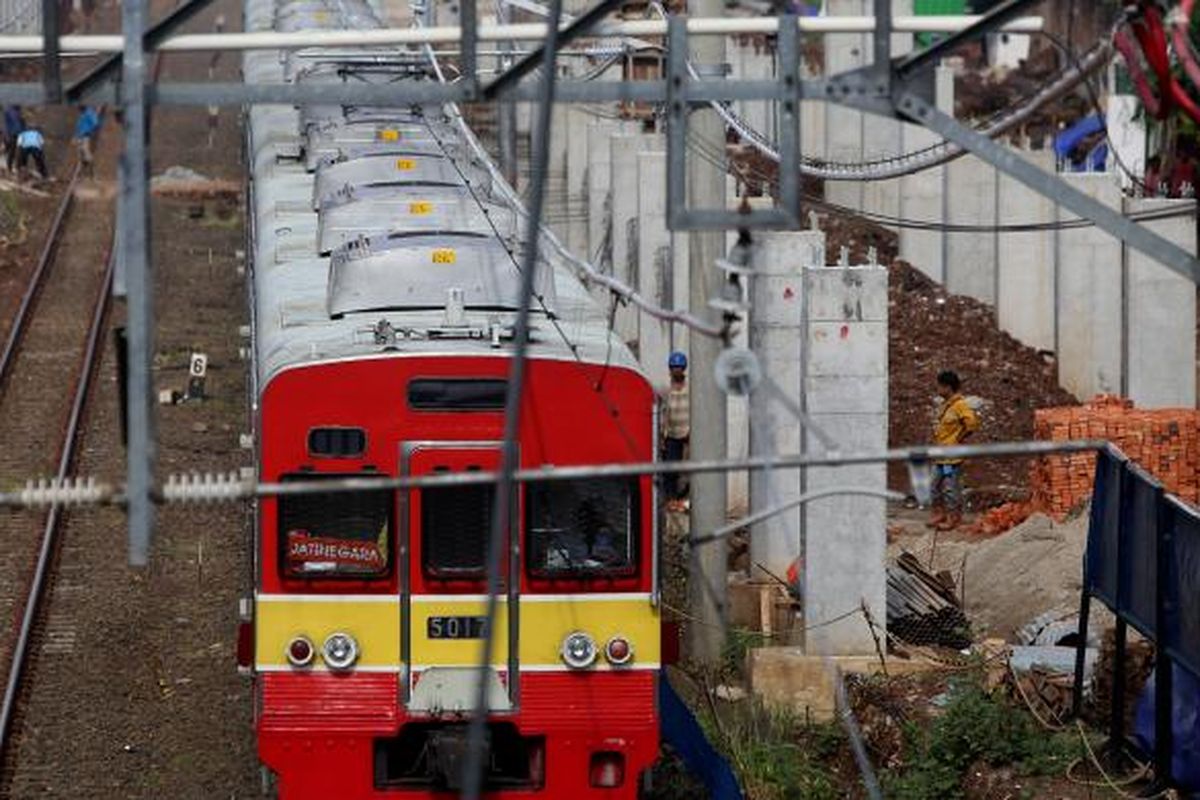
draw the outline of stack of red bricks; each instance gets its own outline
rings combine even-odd
[[[1104,439],[1110,441],[1126,455],[1162,483],[1167,491],[1193,504],[1200,498],[1200,411],[1193,409],[1136,409],[1131,401],[1110,396],[1100,396],[1082,406],[1040,409],[1035,412],[1035,438],[1042,440]],[[1061,517],[1081,507],[1091,497],[1096,455],[1088,453],[1044,457],[1033,465],[1031,478],[1034,504],[1054,517]]]

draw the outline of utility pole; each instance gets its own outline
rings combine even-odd
[[[501,173],[510,186],[517,190],[518,170],[517,145],[517,109],[515,103],[497,99],[497,128],[500,169]],[[512,66],[513,60],[511,53],[514,44],[510,39],[500,42],[500,70],[506,70]],[[500,0],[498,7],[498,23],[502,25],[509,24],[512,20],[511,8],[507,0]]]
[[[692,548],[689,585],[689,606],[692,619],[688,627],[689,657],[712,665],[720,659],[725,633],[727,578],[726,548],[718,544]],[[710,336],[694,335],[689,337],[691,354],[690,383],[691,422],[690,458],[701,460],[726,458],[726,397],[715,381],[714,366],[723,342]],[[724,208],[726,179],[724,168],[725,128],[717,112],[706,104],[697,106],[689,118],[689,132],[704,151],[721,154],[719,166],[693,154],[688,162],[687,181],[688,207],[702,209]],[[710,299],[720,297],[724,276],[715,264],[725,253],[725,231],[702,231],[689,234],[689,307],[694,314],[717,318],[721,313],[710,306]],[[720,527],[726,523],[727,503],[726,475],[718,472],[690,476],[690,531],[699,535]],[[725,41],[722,36],[689,36],[690,57],[701,79],[724,79]],[[688,0],[690,16],[714,18],[724,15],[723,0]]]

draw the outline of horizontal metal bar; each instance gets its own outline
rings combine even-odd
[[[366,47],[391,45],[459,43],[462,31],[457,25],[422,28],[386,28],[370,30],[313,30],[290,32],[239,32],[183,34],[166,38],[151,50],[182,51],[296,49],[311,47],[350,46]],[[740,35],[777,33],[778,17],[719,17],[715,18],[688,18],[687,33],[698,35]],[[964,29],[980,20],[979,16],[910,16],[894,18],[893,31],[951,33]],[[798,22],[799,31],[806,33],[867,33],[874,30],[874,17],[801,17]],[[507,25],[479,25],[478,41],[537,41],[546,38],[547,26],[543,23],[522,23]],[[630,37],[666,35],[665,20],[606,21],[594,27],[590,37]],[[60,49],[64,52],[87,50],[108,53],[121,52],[123,40],[120,35],[68,35],[60,38]],[[0,36],[0,52],[41,53],[43,41],[41,35]],[[1043,29],[1042,17],[1027,17],[1010,22],[1002,30],[1012,33],[1036,33]]]
[[[170,33],[194,17],[208,6],[209,0],[187,0],[170,12],[164,18],[147,29],[143,35],[143,49],[147,51],[152,50],[166,39]],[[91,69],[67,88],[67,103],[76,103],[85,97],[93,95],[98,86],[104,82],[117,76],[122,66],[123,58],[122,52],[115,52]]]
[[[821,499],[837,496],[867,496],[886,500],[901,501],[905,499],[905,495],[901,492],[873,487],[844,486],[826,488],[805,493],[797,497],[733,521],[714,530],[710,534],[693,535],[688,538],[688,543],[693,546],[702,545],[721,540],[738,531],[771,518],[799,506]]]
[[[422,103],[466,102],[472,99],[467,87],[454,84],[421,83],[414,81],[392,84],[259,84],[204,82],[172,82],[152,84],[147,87],[148,103],[182,106],[327,103],[332,101],[350,104],[399,105]],[[662,80],[628,81],[564,81],[556,87],[556,102],[579,103],[632,102],[661,103],[667,100],[666,82]],[[782,82],[727,80],[690,80],[684,86],[689,102],[768,101],[791,95]],[[0,104],[45,104],[45,93],[39,83],[0,83]],[[820,79],[800,82],[800,96],[805,99],[825,99],[835,103],[854,106],[858,95],[847,95],[830,89],[837,82]],[[536,88],[517,85],[496,98],[500,102],[530,102],[536,100]],[[95,103],[112,101],[115,96],[110,88],[101,84],[89,93],[89,100]]]
[[[41,83],[25,82],[9,82],[0,84],[0,102],[5,105],[13,104],[26,105],[40,105],[47,104],[47,96],[44,88]]]
[[[895,68],[896,75],[902,80],[908,78],[925,67],[931,66],[962,45],[982,37],[988,33],[1004,30],[1004,25],[1027,7],[1041,0],[1004,0],[1001,4],[992,8],[989,12],[970,25],[955,32],[948,37],[901,59]]]
[[[913,447],[858,453],[790,454],[740,459],[670,462],[650,462],[523,469],[514,473],[513,480],[519,483],[670,474],[722,473],[901,462],[924,463],[945,459],[1031,457],[1117,450],[1105,440],[1073,440],[1069,441],[1030,441],[944,447]],[[163,503],[230,502],[253,498],[303,494],[495,484],[499,476],[497,472],[461,472],[405,476],[332,478],[281,483],[257,483],[253,478],[239,479],[236,474],[172,476],[167,485],[156,492],[156,499]],[[67,505],[122,505],[126,501],[123,493],[112,486],[77,478],[67,487],[29,483],[24,490],[0,493],[0,507],[37,508],[59,503]]]
[[[543,60],[543,54],[546,46],[542,45],[503,72],[490,84],[483,89],[484,98],[490,100],[511,89],[526,75],[536,69]],[[621,0],[599,0],[596,4],[588,8],[585,13],[571,21],[563,28],[555,41],[566,44],[589,35],[588,31],[602,20]]]
[[[684,209],[673,213],[671,217],[671,231],[697,230],[736,229],[741,228],[763,230],[794,230],[802,227],[802,221],[784,208],[755,209],[747,213],[735,210],[703,209]]]

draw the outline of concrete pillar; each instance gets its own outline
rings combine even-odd
[[[1125,333],[1125,394],[1141,407],[1196,407],[1196,289],[1190,281],[1136,250],[1125,246]],[[1188,209],[1191,213],[1185,216],[1145,222],[1146,226],[1192,253],[1196,253],[1196,202],[1192,200],[1144,199],[1125,198],[1125,213],[1129,215],[1173,209]]]
[[[566,244],[573,253],[587,260],[587,216],[588,126],[596,119],[580,107],[572,105],[568,107],[566,114],[566,195],[563,210],[566,216]]]
[[[996,311],[999,327],[1030,348],[1051,351],[1055,350],[1055,306],[1056,234],[1054,230],[999,234],[997,245],[997,290]],[[1054,223],[1059,210],[1054,202],[1011,177],[1001,173],[998,178],[998,222],[1002,225]],[[1052,150],[1022,151],[1022,157],[1051,173],[1055,172],[1056,157]]]
[[[792,399],[803,403],[805,329],[803,287],[805,267],[825,264],[825,237],[820,231],[766,232],[756,235],[753,262],[755,272],[750,285],[752,313],[748,344],[758,356],[763,371]],[[749,450],[755,457],[802,451],[802,429],[797,418],[767,391],[759,388],[750,398]],[[751,573],[763,578],[763,573],[752,566],[758,563],[776,575],[785,575],[790,564],[803,553],[803,510],[799,506],[751,527]],[[803,474],[797,470],[752,473],[749,488],[751,512],[763,510],[797,498],[804,492]]]
[[[1140,101],[1135,95],[1117,94],[1109,94],[1106,105],[1106,126],[1111,147],[1110,160],[1119,159],[1122,165],[1140,179],[1145,176],[1146,148],[1146,136],[1145,119]],[[1133,183],[1132,178],[1116,164],[1112,164],[1110,169],[1119,173],[1123,189],[1129,190]]]
[[[996,300],[996,234],[984,232],[945,233],[945,285],[950,292],[969,296],[993,306]],[[947,165],[946,219],[949,224],[992,226],[996,221],[997,171],[976,156],[965,155]]]
[[[946,169],[940,166],[902,177],[900,193],[900,216],[906,219],[940,223],[945,220]],[[899,231],[899,255],[934,281],[944,284],[946,280],[943,233],[937,230],[921,230],[903,227]],[[941,139],[926,127],[910,124],[902,124],[902,143],[905,152],[914,152],[937,144]],[[953,114],[954,100],[954,73],[949,67],[939,66],[934,69],[938,109]]]
[[[807,410],[813,420],[847,452],[877,452],[887,448],[888,304],[886,269],[874,264],[860,267],[808,267],[804,275],[805,325],[804,388]],[[804,506],[804,605],[807,652],[814,654],[853,655],[874,653],[875,641],[863,615],[852,613],[865,603],[876,625],[886,625],[886,536],[885,503],[882,498],[842,495],[814,501]],[[806,469],[805,490],[809,492],[848,486],[882,489],[886,487],[886,467],[882,464]],[[821,443],[810,433],[806,435],[808,452],[820,452]]]
[[[1078,398],[1085,399],[1101,393],[1120,393],[1122,386],[1122,247],[1119,241],[1094,226],[1059,230],[1057,249],[1056,324],[1059,383]],[[1063,174],[1062,178],[1075,188],[1114,208],[1121,208],[1121,194],[1117,181],[1109,174]],[[1059,220],[1077,219],[1071,212],[1060,209]]]
[[[603,272],[612,272],[612,239],[610,235],[612,214],[611,199],[611,154],[610,137],[615,134],[634,131],[635,124],[618,120],[597,119],[588,126],[587,137],[588,168],[586,182],[587,257]]]
[[[568,217],[565,212],[567,185],[567,150],[570,133],[568,126],[568,105],[556,103],[552,106],[550,148],[546,181],[545,209],[544,220],[560,240],[566,242]],[[536,150],[541,132],[535,129],[531,134],[531,147]]]
[[[657,151],[636,153],[637,168],[640,178],[637,184],[638,212],[637,284],[638,292],[660,306],[673,307],[675,298],[671,235],[666,228],[665,210],[666,180],[666,153]],[[639,360],[655,388],[665,388],[670,381],[665,362],[671,349],[670,326],[639,310],[637,340]]]
[[[731,69],[731,77],[736,80],[770,80],[775,78],[775,48],[768,46],[764,36],[745,36],[734,39],[726,52]],[[735,101],[734,112],[745,120],[749,125],[772,141],[777,141],[776,120],[776,110],[774,102],[758,101]]]
[[[611,193],[612,265],[613,275],[635,287],[639,286],[638,255],[639,251],[638,242],[639,230],[647,224],[639,218],[640,187],[644,181],[638,165],[638,154],[645,151],[663,151],[665,144],[664,137],[658,134],[617,133],[609,137],[610,157],[610,186],[620,189]],[[625,342],[637,342],[639,310],[631,306],[618,306],[614,326]]]
[[[863,160],[868,161],[884,159],[905,153],[901,121],[877,116],[866,115],[863,119]],[[863,187],[863,211],[888,217],[898,217],[901,206],[901,179],[866,182]],[[891,38],[891,49],[893,57],[904,55],[911,51],[913,46],[913,35],[909,33],[894,33]],[[891,3],[893,16],[912,14],[912,0],[895,0]],[[894,226],[886,226],[894,230]]]
[[[804,156],[825,160],[826,156],[826,121],[828,104],[824,101],[816,100],[802,100],[800,104],[800,133],[801,151]],[[801,59],[801,77],[807,80],[821,77],[822,70],[809,64],[807,60]]]
[[[830,103],[826,111],[826,138],[825,151],[830,161],[856,163],[863,161],[863,113]],[[871,61],[870,39],[862,34],[827,34],[825,38],[825,74],[832,76],[844,71],[856,69]],[[859,182],[841,181],[826,181],[825,196],[831,202],[859,211],[863,202],[863,184]],[[858,16],[871,14],[866,0],[827,0],[826,11],[827,16]]]

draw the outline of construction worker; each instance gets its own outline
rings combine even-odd
[[[94,142],[101,125],[101,120],[97,111],[92,106],[80,105],[79,110],[80,114],[77,120],[73,139],[78,149],[82,174],[87,178],[94,178]]]
[[[690,399],[687,381],[687,357],[683,352],[673,351],[668,358],[668,366],[670,377],[670,386],[663,400],[662,425],[662,459],[667,462],[685,460],[690,434]],[[678,507],[687,491],[682,489],[678,474],[669,473],[664,475],[663,488],[669,506]]]
[[[46,180],[48,176],[44,154],[44,137],[36,123],[31,121],[28,125],[17,137],[17,145],[18,151],[17,168],[19,173],[23,172],[28,161],[32,158],[42,179]]]
[[[961,393],[961,380],[955,372],[946,369],[937,375],[937,391],[942,400],[933,429],[934,444],[938,446],[952,446],[962,444],[981,427],[979,417]],[[944,531],[953,530],[961,523],[963,510],[962,458],[938,459],[934,463],[933,501],[934,514],[927,526]]]

